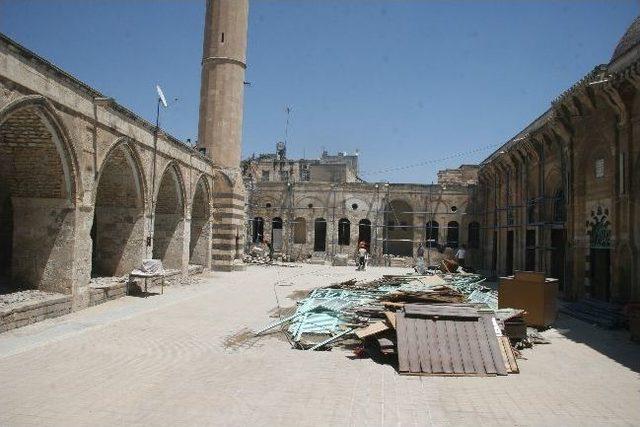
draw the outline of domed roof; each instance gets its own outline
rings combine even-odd
[[[621,57],[630,50],[637,45],[640,44],[640,16],[634,20],[620,40],[617,45],[615,49],[610,62],[613,62]]]

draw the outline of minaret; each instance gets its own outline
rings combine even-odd
[[[202,67],[198,141],[198,147],[206,149],[206,155],[213,160],[216,167],[214,173],[212,255],[212,269],[220,271],[229,271],[242,268],[241,260],[245,229],[245,193],[240,171],[243,111],[243,102],[248,20],[248,0],[207,0]]]
[[[206,153],[216,164],[226,168],[238,169],[240,165],[243,112],[244,79],[245,75],[248,15],[248,0],[207,0],[202,67],[198,141],[198,146],[206,149]]]

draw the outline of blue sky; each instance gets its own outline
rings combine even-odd
[[[284,137],[285,105],[293,107],[288,149],[290,157],[317,157],[323,147],[331,152],[359,150],[365,179],[423,183],[435,180],[437,169],[480,161],[490,153],[491,149],[422,166],[379,173],[369,173],[443,158],[504,142],[545,110],[553,99],[598,64],[608,62],[614,47],[639,10],[636,1],[511,1],[251,0],[247,80],[253,84],[245,91],[244,154],[274,151],[275,142]],[[180,99],[163,113],[162,126],[180,139],[196,139],[197,131],[204,0],[0,0],[0,31],[153,122],[156,81],[162,84],[168,97]]]

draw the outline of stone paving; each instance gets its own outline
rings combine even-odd
[[[279,300],[282,307],[294,305],[291,295],[299,295],[301,290],[352,277],[370,278],[405,269],[375,268],[356,273],[351,267],[336,268],[306,265],[300,268],[250,267],[243,273],[209,273],[195,285],[165,288],[165,294],[145,298],[127,297],[62,317],[0,334],[0,425],[442,425],[640,425],[640,345],[629,343],[625,333],[604,331],[570,318],[560,318],[555,329],[543,332],[552,342],[524,352],[527,359],[519,361],[522,374],[489,378],[436,378],[399,376],[391,366],[380,365],[368,359],[352,360],[345,351],[309,352],[295,351],[277,334],[255,340],[248,331],[269,322]]]

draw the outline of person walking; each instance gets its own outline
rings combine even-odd
[[[425,270],[425,262],[424,258],[425,250],[422,243],[419,243],[418,247],[416,251],[417,260],[416,261],[416,267],[415,269],[418,274],[424,274]]]
[[[365,271],[366,267],[366,263],[368,254],[368,252],[366,248],[366,243],[362,240],[359,244],[357,256],[357,265],[358,263],[357,270]]]
[[[466,247],[466,245],[462,244],[458,250],[455,255],[457,261],[460,267],[465,268]]]

